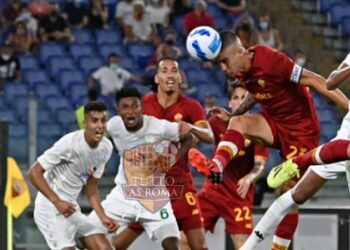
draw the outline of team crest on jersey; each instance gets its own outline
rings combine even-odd
[[[256,82],[263,88],[265,87],[265,81],[262,79],[260,79]]]
[[[174,117],[174,121],[179,122],[177,121],[182,121],[183,117],[184,116],[180,113],[176,113]]]
[[[162,208],[169,200],[170,195],[173,196],[179,194],[174,194],[178,189],[167,189],[168,183],[165,173],[169,171],[171,166],[176,162],[177,146],[168,141],[162,141],[155,143],[142,145],[125,151],[124,153],[123,162],[124,172],[127,180],[127,184],[122,186],[124,195],[125,198],[139,201],[145,208],[152,212],[156,212]]]

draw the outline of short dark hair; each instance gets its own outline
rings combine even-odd
[[[223,31],[221,32],[220,33],[220,37],[222,44],[222,46],[221,51],[222,51],[226,48],[232,44],[237,42],[237,36],[234,32],[230,31]]]
[[[166,60],[168,60],[176,62],[180,68],[179,62],[175,57],[167,56],[160,58],[157,62],[157,70],[159,69],[160,63]]]
[[[123,87],[116,93],[115,98],[117,104],[119,103],[122,98],[133,97],[137,98],[141,100],[142,96],[142,95],[138,90],[137,88],[133,87]]]
[[[113,52],[109,54],[107,59],[110,60],[110,58],[115,57],[120,58],[119,54]]]
[[[238,81],[231,85],[231,88],[229,92],[228,90],[227,96],[229,100],[230,100],[234,91],[238,88],[242,88],[246,89],[244,85],[240,82]]]
[[[84,105],[84,114],[86,114],[92,111],[103,112],[103,111],[107,111],[108,109],[107,105],[103,102],[99,101],[91,101]]]

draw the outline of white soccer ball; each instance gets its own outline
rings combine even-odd
[[[176,144],[175,144],[170,141],[164,140],[159,142],[154,145],[154,151],[157,155],[158,154],[166,156],[170,156],[170,161],[172,166],[176,161],[176,157],[178,152],[178,148]]]
[[[220,52],[222,45],[222,43],[218,32],[212,28],[208,26],[199,26],[191,31],[187,38],[186,43],[186,47],[189,54],[196,60],[201,61],[205,61],[214,60]]]

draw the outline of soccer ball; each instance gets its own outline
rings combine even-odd
[[[173,143],[170,141],[164,140],[154,144],[154,152],[157,154],[166,156],[170,156],[170,164],[172,165],[176,162],[176,158],[178,151],[178,146]]]
[[[208,26],[199,26],[191,31],[187,38],[186,43],[186,47],[189,54],[196,60],[201,61],[205,61],[214,60],[217,56],[221,50],[222,44],[220,37],[217,31],[212,28]]]

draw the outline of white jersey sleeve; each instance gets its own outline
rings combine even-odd
[[[349,52],[347,56],[344,60],[343,63],[348,64],[346,65],[350,66],[350,54]]]
[[[170,122],[166,120],[157,120],[158,126],[159,128],[163,128],[162,129],[163,138],[167,140],[172,141],[178,142],[179,140],[179,124],[175,122]]]
[[[67,136],[64,136],[59,140],[50,148],[43,153],[37,160],[40,164],[45,170],[48,170],[58,165],[62,162],[64,161],[68,161],[71,157],[71,151],[72,153],[71,146],[72,144],[70,135],[65,135]]]

